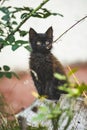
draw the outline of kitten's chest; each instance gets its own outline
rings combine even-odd
[[[51,55],[49,54],[45,55],[47,54],[34,53],[36,54],[31,53],[30,62],[30,68],[36,72],[40,79],[41,78],[45,78],[43,77],[47,78],[45,77],[50,78],[52,75],[53,71],[52,64]]]

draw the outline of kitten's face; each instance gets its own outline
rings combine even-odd
[[[41,34],[36,32],[34,29],[30,28],[29,35],[29,39],[32,49],[34,52],[47,53],[51,50],[52,46],[53,38],[53,30],[51,26],[45,33],[41,33]]]

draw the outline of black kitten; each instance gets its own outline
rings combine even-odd
[[[31,73],[34,81],[34,83],[37,89],[39,94],[42,95],[46,96],[49,99],[59,99],[60,95],[61,94],[65,92],[58,90],[58,86],[63,85],[68,82],[66,81],[68,80],[64,81],[66,80],[59,80],[54,77],[54,73],[58,73],[62,75],[63,75],[67,76],[66,75],[62,66],[59,61],[55,58],[51,52],[50,52],[52,48],[53,36],[53,30],[51,26],[45,33],[37,33],[37,32],[33,30],[35,29],[30,28],[29,33],[29,40],[31,45],[32,51],[30,57],[30,63],[29,61]]]

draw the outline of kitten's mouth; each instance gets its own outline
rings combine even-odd
[[[52,45],[51,47],[51,44],[50,44],[46,46],[46,49],[49,49],[47,50],[51,49]]]

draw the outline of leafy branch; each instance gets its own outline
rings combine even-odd
[[[23,37],[27,35],[28,33],[28,31],[24,30],[22,30],[20,29],[30,17],[45,18],[46,18],[52,15],[54,16],[58,15],[62,17],[63,17],[63,15],[59,13],[53,13],[47,9],[42,7],[50,0],[44,0],[41,4],[34,9],[29,7],[16,7],[12,8],[11,6],[5,7],[1,7],[0,10],[4,15],[1,17],[0,26],[0,49],[1,49],[6,46],[10,45],[12,46],[12,50],[14,51],[20,47],[23,46],[29,51],[31,50],[29,45],[28,41],[20,40],[22,39],[16,40],[15,33],[18,32],[21,38],[22,37]],[[20,16],[19,14],[21,22],[19,24],[18,21],[15,20],[17,17],[16,13],[17,15],[18,13],[22,14]]]
[[[13,77],[11,76],[14,76],[19,79],[19,77],[15,72],[11,71],[9,66],[5,65],[1,68],[0,66],[0,78],[4,77],[4,76],[10,79]]]
[[[17,27],[12,33],[13,34],[15,34],[16,30],[17,32],[21,26],[33,15],[44,5],[50,0],[45,0],[37,7],[35,8],[37,9],[32,10],[32,12],[28,15],[27,16],[21,23],[20,21],[20,23]]]

